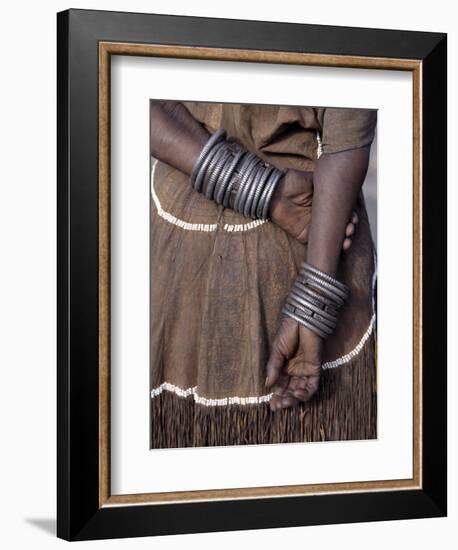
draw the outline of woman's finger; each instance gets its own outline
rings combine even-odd
[[[309,399],[315,395],[318,391],[320,382],[320,377],[318,376],[310,376],[307,381],[306,390],[309,396]]]
[[[345,236],[348,237],[352,236],[353,235],[355,231],[355,227],[353,223],[351,223],[351,222],[347,224],[345,232]]]
[[[350,238],[346,237],[343,242],[343,243],[342,247],[344,251],[346,251],[351,247],[352,241]]]
[[[290,380],[286,393],[291,395],[300,401],[306,402],[309,398],[307,387],[307,383],[308,377],[296,377],[292,376]]]
[[[291,377],[290,382],[288,387],[288,391],[305,390],[307,386],[307,378],[309,377],[300,377],[295,376]]]
[[[295,389],[292,394],[295,398],[304,403],[308,401],[310,397],[307,391],[302,389]]]
[[[285,390],[285,394],[291,394],[293,395],[302,401],[308,401],[317,391],[319,387],[319,382],[321,373],[319,368],[315,369],[309,369],[309,374],[302,376],[291,376],[287,389]]]
[[[298,323],[289,317],[283,317],[279,328],[273,342],[272,347],[266,368],[266,376],[265,385],[268,387],[275,383],[284,365],[286,359],[294,354],[297,348],[299,342]]]
[[[299,402],[293,395],[287,394],[281,398],[281,402],[280,403],[279,408],[288,408],[296,406],[300,403]]]
[[[272,386],[278,379],[281,371],[284,365],[285,357],[281,351],[277,343],[274,341],[267,364],[266,368],[267,374],[265,384],[268,387]]]
[[[269,404],[270,406],[271,411],[274,412],[279,409],[282,408],[282,397],[281,395],[273,394]]]
[[[284,395],[289,383],[289,377],[281,372],[278,377],[276,382],[272,387],[272,396],[270,402],[270,407],[272,411],[282,408],[282,398]]]

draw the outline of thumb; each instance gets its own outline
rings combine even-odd
[[[268,360],[266,369],[267,373],[265,384],[268,387],[272,386],[278,379],[284,364],[285,358],[278,346],[275,341]]]
[[[288,354],[293,353],[297,347],[299,338],[298,329],[298,323],[288,317],[283,317],[280,322],[280,326],[273,341],[270,354],[266,368],[267,374],[265,384],[268,387],[272,385],[277,381],[282,370],[285,362],[288,358]]]

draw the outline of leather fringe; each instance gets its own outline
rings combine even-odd
[[[171,448],[305,442],[373,439],[377,438],[377,403],[375,337],[373,333],[359,354],[348,363],[340,367],[323,371],[319,392],[309,403],[271,413],[268,403],[248,405],[206,406],[195,402],[193,396],[181,397],[172,392],[166,391],[151,399],[151,449]]]

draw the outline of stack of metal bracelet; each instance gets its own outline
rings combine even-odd
[[[209,139],[203,148],[193,168],[191,176],[191,184],[196,191],[203,193],[206,197],[227,208],[231,208],[245,216],[255,219],[268,219],[271,199],[276,186],[285,172],[278,169],[248,151],[237,143],[226,140],[226,131],[220,127]]]
[[[348,287],[329,275],[317,269],[304,261],[301,266],[300,273],[293,285],[282,312],[302,325],[308,328],[324,339],[335,331],[339,311],[348,299],[349,295]]]

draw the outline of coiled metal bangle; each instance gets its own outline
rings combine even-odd
[[[245,197],[246,190],[250,188],[249,184],[248,184],[250,176],[254,171],[256,165],[260,162],[258,157],[252,153],[250,155],[251,160],[245,164],[244,170],[240,176],[240,182],[238,186],[237,192],[234,203],[234,210],[240,211],[239,207],[242,201]]]
[[[251,218],[257,218],[257,211],[261,194],[267,181],[269,177],[275,169],[274,166],[267,166],[262,174],[255,192],[251,206],[250,213]]]
[[[232,165],[231,163],[228,168],[227,172],[222,174],[221,183],[221,190],[222,196],[221,201],[218,200],[220,197],[220,192],[217,197],[217,203],[218,202],[227,208],[230,206],[230,200],[232,189],[236,182],[236,178],[234,176],[237,166],[246,156],[246,151],[242,150],[235,155]]]
[[[196,191],[201,192],[203,188],[203,184],[207,175],[207,169],[212,162],[213,158],[223,151],[224,147],[225,147],[224,142],[218,142],[209,151],[203,161],[195,179],[194,188]]]
[[[204,146],[197,159],[194,165],[190,178],[191,182],[193,186],[198,172],[200,169],[203,161],[213,146],[219,141],[226,137],[226,132],[223,128],[219,128],[215,133],[211,135],[209,139]]]
[[[330,275],[303,261],[299,275],[292,287],[282,312],[321,337],[325,338],[333,333],[337,325],[338,314],[341,308],[347,301],[350,293],[348,287]]]
[[[315,323],[311,322],[309,317],[301,316],[303,315],[298,315],[295,308],[286,304],[283,308],[282,313],[283,313],[297,321],[301,325],[311,330],[319,336],[323,338],[323,339],[330,335],[329,333],[320,329]]]
[[[306,272],[304,273],[310,272],[334,285],[339,288],[344,292],[347,293],[348,290],[346,286],[342,283],[328,274],[316,268],[305,262],[301,266],[301,272]]]
[[[266,191],[265,196],[261,196],[260,201],[260,205],[262,205],[261,218],[266,219],[269,217],[269,210],[270,206],[271,198],[276,187],[279,181],[283,176],[284,172],[278,170],[274,172],[270,182],[270,186],[268,186]]]
[[[257,219],[268,219],[271,199],[275,189],[284,172],[274,167],[253,153],[248,151],[240,145],[225,139],[227,133],[221,128],[212,135],[204,146],[192,170],[190,179],[193,187],[196,191],[204,193],[206,197],[226,207],[230,207],[245,216]]]
[[[219,177],[224,168],[227,164],[227,161],[232,155],[231,151],[226,148],[223,148],[221,154],[217,154],[214,158],[214,165],[210,164],[208,168],[210,175],[207,182],[205,186],[205,195],[208,199],[213,200],[215,199],[214,195],[214,191]]]

